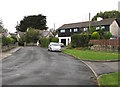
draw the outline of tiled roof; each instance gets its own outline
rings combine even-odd
[[[87,22],[81,22],[75,23],[65,24],[58,28],[59,29],[65,29],[72,28],[76,28],[89,27],[89,21],[85,21]],[[108,25],[112,24],[112,22],[116,19],[114,18],[110,18],[108,19],[104,19],[100,21],[90,21],[90,25],[93,26],[99,26],[102,25],[100,26],[104,25]]]

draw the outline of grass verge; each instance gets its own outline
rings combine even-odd
[[[76,57],[80,59],[89,60],[94,60],[98,61],[101,60],[99,61],[108,60],[118,60],[118,53],[102,52],[99,52],[87,50],[83,50],[71,49],[66,49],[61,52],[63,52],[67,54],[69,54]]]
[[[120,79],[118,79],[120,74],[120,72],[117,72],[109,74],[105,74],[101,76],[100,76],[99,80],[100,84],[100,87],[119,87],[120,83]],[[118,84],[119,84],[119,85],[118,86]]]

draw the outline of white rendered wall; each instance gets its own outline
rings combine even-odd
[[[120,36],[120,28],[116,21],[112,21],[114,22],[110,25],[110,31],[112,34],[113,35],[117,37]]]
[[[59,42],[61,42],[61,39],[66,39],[66,47],[71,41],[71,37],[59,37]],[[69,41],[69,42],[68,43],[68,41]]]

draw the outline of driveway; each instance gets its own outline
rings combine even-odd
[[[96,85],[96,84],[93,78],[94,78],[94,75],[90,69],[83,63],[79,60],[77,60],[70,56],[64,54],[60,52],[48,52],[47,49],[38,47],[26,47],[21,49],[9,57],[2,60],[2,81],[3,85],[92,85],[94,87],[93,85]]]

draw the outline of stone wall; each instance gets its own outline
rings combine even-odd
[[[4,52],[14,48],[18,46],[17,42],[16,44],[6,45],[8,46],[2,46],[2,52]]]

